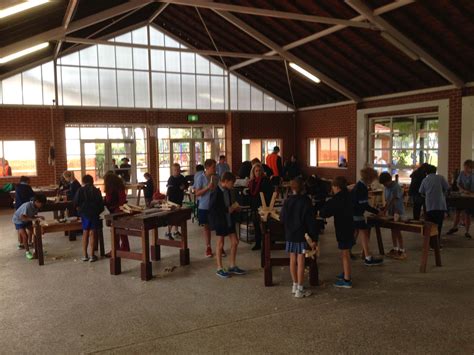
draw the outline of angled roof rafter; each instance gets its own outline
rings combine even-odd
[[[68,6],[66,10],[62,25],[65,30],[67,31],[73,16],[76,10],[80,0],[69,0]],[[61,49],[62,45],[62,40],[59,40],[56,45],[54,52],[54,58],[56,59]]]
[[[238,18],[228,12],[217,10],[212,10],[215,12],[238,28],[269,48],[277,53],[286,60],[293,62],[310,73],[320,78],[324,83],[340,93],[356,102],[361,101],[359,96],[335,81],[326,75],[317,70],[302,60],[291,53],[286,51],[277,44]]]
[[[418,45],[412,40],[403,34],[392,25],[381,17],[377,15],[365,4],[359,0],[345,0],[346,3],[375,25],[382,31],[389,34],[392,37],[417,55],[420,59],[422,61],[436,72],[459,88],[464,87],[464,81],[425,50]]]
[[[311,15],[260,8],[236,5],[225,3],[220,3],[211,1],[193,0],[161,0],[165,2],[183,6],[188,6],[204,8],[213,10],[226,11],[246,14],[259,16],[280,18],[281,19],[294,20],[326,24],[336,24],[367,29],[374,29],[374,26],[369,23],[335,18]]]
[[[347,26],[338,24],[340,25],[335,25],[323,30],[310,35],[301,39],[288,44],[282,47],[285,50],[290,50],[320,38],[324,37],[341,30],[348,27]],[[374,10],[374,14],[379,15],[391,11],[412,3],[416,0],[400,0],[395,2],[378,8]],[[249,59],[251,60],[244,61],[229,68],[231,69],[238,69],[254,63],[259,61],[259,59]],[[365,16],[360,15],[351,19],[351,21],[361,21],[365,20]],[[273,55],[277,53],[274,51],[270,51],[264,54],[267,55]]]
[[[90,16],[71,22],[66,30],[62,25],[42,33],[35,35],[23,40],[6,46],[0,49],[0,58],[8,55],[30,47],[36,44],[55,40],[59,40],[66,35],[101,22],[105,20],[122,14],[143,6],[153,3],[153,0],[131,0],[129,2],[113,7]]]

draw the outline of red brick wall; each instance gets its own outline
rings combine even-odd
[[[242,159],[242,139],[280,139],[282,142],[282,153],[283,160],[289,159],[290,156],[295,153],[295,113],[240,113],[234,112],[229,114],[230,116],[227,126],[227,131],[230,131],[232,136],[231,148],[232,156],[232,169],[236,174],[240,167]]]
[[[50,142],[52,141],[51,110],[47,108],[7,107],[0,107],[0,119],[1,123],[0,136],[0,140],[34,140],[36,145],[36,160],[37,176],[31,177],[32,185],[48,185],[54,183],[62,172],[66,167],[66,161],[64,129],[64,117],[62,109],[53,110],[53,128],[55,144],[56,160],[56,166],[49,166],[48,161]],[[11,182],[18,182],[18,177],[0,178],[0,185]]]
[[[301,111],[297,113],[296,126],[296,139],[297,145],[296,152],[299,161],[303,170],[306,175],[315,174],[322,177],[329,178],[333,178],[336,176],[343,176],[351,182],[354,182],[356,177],[356,131],[357,109],[356,104],[350,104],[346,105],[309,111]],[[324,168],[308,167],[309,158],[308,153],[308,139],[313,138],[328,138],[330,137],[347,137],[348,151],[348,168],[343,169],[335,168]]]
[[[357,173],[355,169],[356,139],[356,126],[357,108],[360,109],[380,107],[428,101],[444,99],[449,99],[449,153],[448,170],[452,171],[460,166],[461,134],[462,96],[474,95],[474,88],[467,88],[463,90],[459,89],[447,90],[437,92],[363,102],[356,105],[348,105],[309,111],[301,111],[297,113],[296,143],[298,141],[297,153],[306,173],[314,173],[329,178],[339,175],[343,175],[351,181],[355,181]],[[314,168],[307,167],[307,138],[320,137],[340,137],[349,136],[349,161],[349,167],[346,172],[340,169]],[[420,113],[416,110],[410,110],[402,113]]]

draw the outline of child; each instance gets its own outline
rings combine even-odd
[[[367,266],[374,266],[383,264],[383,259],[374,258],[371,253],[369,247],[370,227],[366,222],[364,214],[367,211],[375,214],[379,214],[379,210],[369,205],[368,200],[368,188],[377,177],[377,173],[373,168],[367,167],[361,170],[361,178],[352,190],[352,202],[354,211],[353,220],[356,238],[360,236],[361,243],[365,258],[364,263]]]
[[[16,210],[22,205],[26,202],[29,202],[34,196],[35,195],[30,185],[30,178],[26,176],[21,176],[20,179],[19,184],[16,185],[15,190],[15,210]]]
[[[300,178],[296,178],[290,181],[290,186],[293,194],[286,200],[281,211],[280,220],[284,224],[286,243],[286,250],[290,256],[290,271],[293,282],[292,291],[296,298],[301,298],[310,296],[311,292],[303,288],[305,263],[305,251],[307,248],[307,243],[305,238],[305,234],[309,235],[313,241],[311,248],[316,250],[318,239],[318,234],[315,216],[313,212],[313,207],[309,197],[303,194],[303,180]]]
[[[240,206],[234,206],[235,201],[231,192],[233,188],[236,178],[231,172],[225,172],[221,178],[220,184],[212,192],[210,196],[208,218],[212,230],[215,230],[217,237],[216,247],[217,275],[222,278],[228,278],[231,274],[240,275],[246,274],[246,271],[239,268],[236,264],[236,257],[239,241],[236,235],[236,230],[235,213],[240,211]],[[222,265],[222,253],[224,245],[224,238],[228,236],[231,243],[231,253],[230,268],[226,271]]]
[[[472,160],[469,159],[464,162],[463,171],[459,175],[456,180],[458,188],[461,193],[471,194],[474,193],[474,181],[473,166],[474,164]],[[457,208],[453,226],[447,233],[449,235],[456,233],[458,231],[458,227],[461,217],[461,213],[464,213],[465,236],[468,240],[472,238],[469,232],[471,221],[471,215],[474,211],[474,209],[463,210],[458,209]]]
[[[83,240],[82,244],[83,252],[82,261],[88,261],[93,262],[97,261],[97,257],[94,254],[94,250],[96,229],[99,227],[100,219],[100,215],[104,210],[104,205],[101,193],[93,184],[93,179],[91,175],[85,175],[82,179],[83,186],[78,191],[75,197],[74,203],[79,214],[81,216],[83,233]],[[90,247],[90,258],[88,255],[87,250],[88,244]]]
[[[341,255],[343,270],[343,272],[337,276],[337,280],[334,285],[335,287],[346,288],[352,288],[350,256],[350,251],[355,242],[354,238],[353,209],[352,198],[347,188],[347,180],[343,177],[339,176],[334,179],[332,183],[332,189],[334,197],[326,202],[320,213],[321,217],[326,218],[334,216],[334,222],[336,234],[336,238],[338,242],[338,246],[341,251]]]
[[[15,211],[22,205],[26,202],[31,201],[35,194],[32,189],[30,185],[30,178],[26,176],[20,176],[20,182],[15,187]],[[18,242],[17,249],[23,249],[24,247],[20,234],[18,232]]]
[[[154,189],[154,182],[150,173],[146,172],[143,177],[147,180],[142,184],[144,187],[144,195],[146,207],[151,207],[151,203],[153,199]]]
[[[229,166],[226,162],[226,157],[225,155],[221,155],[219,158],[219,162],[216,167],[216,171],[218,176],[221,178],[225,172],[231,171]]]
[[[217,187],[216,166],[216,161],[213,159],[207,159],[204,164],[205,170],[204,174],[199,175],[195,181],[195,194],[199,201],[198,216],[199,224],[204,227],[204,235],[206,246],[206,257],[211,258],[213,255],[211,245],[211,232],[209,228],[208,215],[210,196],[212,191]]]
[[[172,174],[168,180],[167,185],[167,197],[169,201],[177,204],[181,206],[183,202],[184,196],[184,190],[186,189],[187,183],[185,177],[181,173],[180,164],[176,163],[172,165]],[[181,236],[181,234],[178,229],[178,226],[168,226],[168,231],[166,235],[171,241]],[[173,227],[175,228],[175,232],[171,233]]]
[[[32,241],[33,229],[32,222],[39,218],[40,219],[44,220],[44,216],[38,216],[37,214],[40,209],[45,205],[46,201],[46,196],[39,194],[33,196],[33,201],[26,202],[21,205],[15,212],[13,216],[12,221],[15,225],[16,230],[18,231],[21,242],[25,251],[25,255],[28,260],[33,259],[33,254],[30,252],[29,247]]]
[[[74,172],[72,171],[65,171],[63,174],[64,181],[65,181],[67,185],[66,196],[68,201],[73,201],[75,196],[77,192],[80,188],[81,186],[79,182],[75,177]]]
[[[379,177],[379,181],[385,188],[385,195],[386,205],[382,210],[382,214],[388,213],[389,216],[394,216],[394,220],[396,220],[396,215],[398,215],[399,220],[405,220],[405,213],[403,201],[403,191],[399,184],[392,180],[392,176],[387,172],[382,172]],[[399,260],[403,260],[407,258],[403,244],[403,239],[400,230],[392,229],[392,233],[393,249],[386,256]]]
[[[426,173],[428,174],[424,180],[423,180],[419,189],[419,193],[425,197],[426,216],[425,220],[434,223],[438,224],[438,245],[440,246],[441,239],[440,239],[444,216],[447,210],[446,199],[445,195],[449,187],[448,183],[443,176],[436,174],[437,170],[435,166],[429,165],[426,168]],[[434,248],[434,245],[430,246]]]

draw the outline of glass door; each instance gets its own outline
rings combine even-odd
[[[88,174],[92,176],[94,180],[95,185],[102,188],[103,184],[103,178],[105,174],[108,170],[107,167],[110,160],[109,155],[109,151],[106,141],[82,141],[81,150],[81,165],[82,175]]]
[[[180,141],[171,140],[171,148],[172,164],[176,163],[180,164],[183,175],[189,175],[192,171],[193,167],[192,162],[192,142],[190,141],[178,140]],[[171,173],[171,166],[170,171]]]
[[[118,167],[118,171],[122,173],[122,176],[126,177],[126,182],[135,183],[137,180],[136,176],[135,145],[135,141],[124,141],[112,140],[108,142],[110,154],[110,159],[108,162],[108,170],[114,170],[114,163]],[[128,163],[121,160],[125,158],[129,159]],[[127,164],[131,166],[127,168]],[[130,177],[128,182],[128,177]]]

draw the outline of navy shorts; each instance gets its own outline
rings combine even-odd
[[[90,219],[84,216],[81,216],[82,225],[82,229],[85,230],[91,230],[100,229],[98,228],[102,226],[100,224],[100,220],[97,216],[97,218]]]
[[[208,217],[208,210],[200,209],[198,209],[198,219],[199,225],[207,225],[209,224]]]
[[[351,249],[355,244],[355,243],[354,239],[350,240],[346,240],[338,241],[338,247],[340,250],[344,250]]]
[[[25,229],[32,227],[32,222],[27,222],[25,223],[15,224],[15,226],[16,230]]]
[[[217,237],[218,236],[225,237],[230,235],[231,234],[236,234],[236,226],[234,225],[230,227],[224,227],[216,228],[215,232]]]

